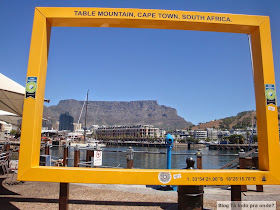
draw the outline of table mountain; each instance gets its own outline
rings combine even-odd
[[[178,116],[175,108],[168,107],[163,105],[159,105],[157,101],[153,100],[148,100],[144,101],[88,101],[87,122],[87,128],[94,124],[103,125],[131,125],[146,124],[153,125],[156,127],[167,129],[176,129],[185,128],[191,125],[191,123],[186,121],[182,117]],[[48,107],[44,107],[44,119],[59,120],[59,115],[67,112],[74,117],[74,122],[77,123],[81,112],[82,108],[84,102],[71,99],[67,100],[62,100],[56,105]],[[84,126],[85,112],[85,107],[84,109],[81,120],[83,126]]]

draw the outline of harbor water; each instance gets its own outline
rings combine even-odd
[[[133,147],[134,151],[134,168],[149,169],[166,169],[166,154],[158,154],[161,153],[166,153],[166,148],[142,147]],[[210,150],[206,147],[201,149],[202,154],[203,152],[202,161],[203,169],[216,169],[220,168],[231,161],[238,157],[233,154],[237,154],[237,151],[227,150]],[[129,148],[125,146],[106,145],[108,146],[101,148],[104,150],[102,154],[102,166],[117,167],[126,168],[127,162],[126,150]],[[179,169],[186,168],[186,158],[193,157],[196,161],[196,155],[193,154],[189,155],[188,154],[197,152],[197,150],[188,150],[187,148],[175,147],[172,150],[172,169]],[[63,147],[51,147],[50,154],[53,159],[63,158]],[[69,155],[68,166],[73,166],[74,159],[74,148],[70,147],[69,151]],[[86,157],[86,150],[82,149],[80,152],[80,162],[85,161]]]

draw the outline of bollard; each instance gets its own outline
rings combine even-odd
[[[239,163],[240,169],[245,169],[247,168],[246,163],[245,154],[246,154],[242,148],[239,153]],[[241,192],[247,192],[247,186],[245,185],[241,185]]]
[[[86,152],[86,162],[87,162],[91,161],[91,157],[94,157],[94,150],[90,149],[89,148]]]
[[[10,145],[11,145],[9,140],[7,143],[7,151],[10,151]]]
[[[74,149],[74,167],[79,167],[80,155],[80,153],[79,146],[75,146]]]
[[[196,152],[197,162],[197,169],[202,169],[202,154],[201,149],[198,149],[197,154]]]
[[[134,151],[131,146],[127,149],[127,167],[128,169],[132,169],[133,167],[134,152]]]
[[[197,209],[197,210],[201,209],[202,210],[203,208],[203,200],[204,186],[200,185],[192,185],[190,186],[178,186],[178,191],[177,189],[178,195],[178,209],[181,210]],[[195,160],[192,158],[190,157],[186,159],[187,167],[186,169],[194,169]]]
[[[68,210],[68,206],[69,194],[69,183],[60,183],[59,201],[59,210]]]
[[[47,143],[49,142],[45,143],[45,155],[49,155],[50,154],[49,147],[49,143]]]
[[[253,153],[252,157],[254,165],[255,168],[258,169],[259,169],[258,154],[258,149],[255,149],[257,150]],[[259,192],[263,192],[263,185],[256,185],[256,191]]]
[[[69,150],[67,144],[65,144],[64,147],[63,164],[64,167],[68,165],[68,152]]]
[[[10,142],[9,141],[5,141],[4,146],[4,151],[9,152],[10,150]]]
[[[253,154],[252,153],[252,158],[254,165],[255,168],[258,169],[259,169],[258,156],[258,150],[257,148]]]
[[[11,155],[10,146],[10,141],[5,141],[4,146],[4,150],[8,155],[7,162],[8,160],[8,167],[10,164]]]

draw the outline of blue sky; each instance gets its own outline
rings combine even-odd
[[[108,101],[157,100],[159,104],[173,107],[177,109],[179,115],[195,124],[234,115],[242,111],[255,109],[255,102],[249,48],[247,35],[243,34],[169,30],[110,28],[52,28],[48,67],[47,82],[45,97],[51,100],[50,105],[54,105],[63,99],[69,99],[84,100],[88,88],[89,90],[89,100]],[[274,59],[274,64],[277,90],[279,93],[280,71],[280,25],[279,21],[280,1],[276,0],[237,0],[233,1],[203,0],[190,1],[186,0],[165,1],[161,0],[124,1],[108,0],[104,1],[90,0],[38,0],[34,1],[6,0],[0,0],[0,7],[1,11],[0,16],[1,29],[0,38],[0,72],[24,86],[25,84],[34,11],[35,6],[70,7],[94,7],[127,8],[162,9],[259,15],[270,16]]]

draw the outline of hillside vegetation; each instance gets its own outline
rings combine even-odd
[[[252,126],[252,123],[255,124],[257,119],[256,116],[256,112],[254,111],[244,111],[239,113],[235,116],[228,117],[221,119],[216,120],[200,124],[192,127],[193,130],[209,128],[211,128],[228,129],[245,129]],[[279,110],[280,112],[280,105],[278,108],[278,124],[280,124],[280,115]]]

